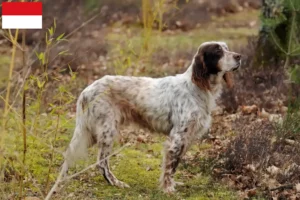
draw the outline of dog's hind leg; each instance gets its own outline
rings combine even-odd
[[[130,187],[127,184],[117,179],[111,171],[109,167],[109,160],[108,156],[110,156],[112,151],[114,140],[118,134],[117,124],[117,121],[107,119],[106,123],[105,121],[101,126],[99,126],[97,131],[99,135],[98,136],[99,153],[98,158],[98,163],[99,161],[98,167],[100,171],[108,183],[115,186],[122,188]]]

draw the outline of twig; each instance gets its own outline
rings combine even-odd
[[[3,163],[4,158],[5,160],[3,153],[4,151],[3,144],[6,133],[8,133],[8,131],[6,125],[8,119],[7,118],[7,117],[9,113],[9,101],[10,97],[11,81],[12,76],[15,62],[16,49],[16,45],[13,45],[11,55],[11,62],[10,62],[8,78],[6,94],[5,99],[0,96],[2,98],[5,105],[4,107],[4,111],[2,116],[2,130],[0,136],[0,163]],[[15,35],[15,37],[11,36],[11,39],[17,42],[18,30],[17,28]]]
[[[69,180],[75,177],[88,170],[91,168],[95,167],[96,165],[102,161],[111,157],[117,154],[122,151],[125,147],[129,146],[129,143],[128,143],[124,145],[114,153],[99,161],[98,161],[95,163],[82,170],[81,171],[74,174],[70,176],[69,176],[62,180],[63,181]]]
[[[55,149],[53,146],[47,145],[49,144],[45,142],[39,138],[35,135],[31,133],[33,131],[30,131],[26,133],[28,134],[34,138],[39,140],[40,143],[46,146],[52,150],[53,150],[57,153],[59,154],[63,154],[64,153],[60,151]],[[14,112],[15,116],[19,119],[17,120],[21,120],[21,116],[14,108],[10,107],[10,111],[13,112]],[[5,103],[5,99],[1,96],[0,95],[0,100],[3,100]],[[70,120],[66,121],[63,125],[67,124],[69,121]],[[7,147],[9,147],[9,144],[6,144]]]
[[[57,179],[55,183],[47,195],[45,199],[46,200],[50,200],[51,197],[56,190],[59,184],[63,182],[71,179],[83,173],[88,170],[97,166],[100,162],[113,156],[119,153],[125,148],[129,146],[129,143],[127,143],[124,145],[112,154],[108,156],[103,159],[98,161],[95,163],[91,165],[90,165],[84,169],[72,175],[68,176],[63,179],[61,179],[63,174],[61,172]]]
[[[5,101],[6,99],[4,113],[4,118],[6,117],[9,111],[8,106],[9,108],[9,101],[11,85],[11,79],[14,67],[14,64],[16,52],[16,45],[13,45],[12,50],[11,63],[10,63],[8,79],[7,89],[6,96]],[[15,35],[15,37],[11,36],[15,42],[17,42],[18,34],[18,30],[17,28]]]
[[[46,183],[45,191],[47,191],[49,186],[50,180],[50,175],[54,159],[54,147],[52,149],[51,155],[51,159],[50,161],[48,173]],[[55,145],[55,143],[57,135],[59,128],[60,118],[60,114],[58,111],[57,117],[57,121],[56,130],[54,136],[54,138],[52,146],[56,146]],[[59,106],[61,106],[61,98],[59,101]]]
[[[293,189],[293,184],[285,184],[287,185],[282,185],[278,187],[270,189],[270,191],[280,190],[287,189]]]
[[[38,182],[37,184],[36,178],[35,180],[30,172],[28,172],[28,175],[31,180],[32,180],[32,184],[38,189],[37,193],[38,192],[42,198],[43,200],[45,198],[43,193],[39,187]]]
[[[11,104],[11,107],[13,107],[13,106],[16,102],[18,98],[17,98],[22,90],[24,89],[26,81],[28,77],[31,72],[31,68],[29,68],[24,76],[23,81],[20,87],[15,96],[14,100]],[[25,71],[24,69],[23,73],[24,75],[24,71]]]
[[[66,39],[73,35],[75,33],[82,28],[98,17],[101,14],[99,13],[95,15],[86,21],[84,22],[79,26],[72,31],[64,37]],[[49,51],[53,49],[53,48],[59,44],[60,43],[57,43],[53,45],[49,48]],[[31,65],[38,60],[37,58],[33,60],[30,65]]]
[[[26,155],[27,148],[26,139],[26,95],[25,84],[24,85],[23,83],[23,87],[22,104],[22,114],[23,132],[23,165],[25,165]],[[22,52],[23,68],[26,68],[26,64],[25,49],[25,30],[22,30],[22,44],[23,50]],[[23,80],[24,84],[26,81],[26,74],[24,69],[23,74]]]
[[[8,41],[12,43],[12,45],[15,45],[19,50],[24,51],[24,49],[20,46],[18,42],[16,42],[11,38],[11,32],[7,32],[7,33],[10,37],[7,37],[4,32],[1,32],[1,35]]]
[[[23,180],[25,176],[25,166],[27,147],[27,143],[26,138],[27,140],[26,131],[26,95],[25,84],[22,89],[23,89],[22,102],[22,126],[23,146],[23,159],[22,164],[23,162],[22,169],[22,175],[20,181],[20,198],[22,198],[23,188],[24,190]],[[23,68],[27,67],[26,66],[25,49],[25,30],[22,30],[22,54]],[[24,69],[23,74],[24,82],[26,81],[25,78],[26,74]]]
[[[70,37],[71,36],[79,30],[88,24],[101,14],[99,13],[97,14],[96,14],[92,17],[86,21],[82,23],[79,27],[75,28],[75,29],[65,36],[65,39]]]

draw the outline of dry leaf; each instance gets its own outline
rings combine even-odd
[[[146,171],[152,171],[153,170],[149,165],[146,169]]]
[[[256,167],[252,164],[248,164],[245,168],[254,172],[255,170],[256,172]]]
[[[146,137],[143,135],[138,135],[137,140],[137,141],[142,143],[146,143]]]
[[[262,111],[257,114],[260,116],[260,117],[269,119],[270,114],[268,112],[267,113],[263,107],[262,110]]]
[[[23,200],[40,200],[40,198],[36,197],[25,197],[25,199]]]
[[[256,195],[256,189],[251,189],[247,191],[247,195],[248,197],[252,197]]]
[[[281,170],[277,167],[273,165],[271,166],[266,169],[267,171],[268,172],[272,175],[277,175],[280,171]]]
[[[280,107],[280,111],[283,115],[284,114],[288,111],[288,107],[284,106],[282,106]]]
[[[256,105],[253,105],[249,106],[242,106],[242,110],[241,108],[243,114],[247,114],[256,113],[258,111],[258,107]]]
[[[297,183],[295,186],[297,193],[299,193],[300,191],[300,183]]]
[[[269,117],[268,118],[270,122],[273,122],[281,124],[283,123],[283,119],[281,115],[277,114],[269,114]]]

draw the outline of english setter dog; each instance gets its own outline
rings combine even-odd
[[[174,192],[176,183],[173,179],[174,174],[180,160],[196,137],[201,137],[207,132],[211,125],[211,113],[215,105],[215,100],[220,95],[223,79],[229,86],[231,83],[230,73],[240,67],[241,63],[241,55],[229,50],[225,42],[204,42],[198,49],[187,71],[182,74],[160,78],[121,76],[105,76],[93,83],[83,90],[77,102],[76,125],[73,137],[65,154],[65,161],[63,165],[61,174],[66,175],[69,166],[76,158],[84,156],[88,148],[96,143],[99,148],[98,165],[101,173],[109,184],[122,188],[129,187],[127,184],[117,179],[110,169],[107,157],[111,154],[114,141],[119,132],[119,126],[127,122],[134,122],[155,131],[164,133],[169,136],[165,144],[164,157],[162,166],[163,170],[160,180],[163,191],[169,193]]]

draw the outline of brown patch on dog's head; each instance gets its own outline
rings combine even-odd
[[[200,88],[204,90],[209,90],[210,88],[210,87],[207,74],[207,68],[203,60],[203,56],[200,54],[198,54],[194,59],[194,64],[193,68],[192,79],[193,83],[197,85]]]

